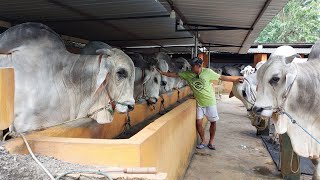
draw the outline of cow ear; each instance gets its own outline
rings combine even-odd
[[[292,62],[295,58],[300,58],[302,57],[298,54],[296,54],[286,57],[285,58],[285,63],[288,64]]]
[[[296,73],[292,72],[286,74],[286,78],[285,91],[287,92],[291,86],[294,81],[296,77]]]
[[[143,79],[143,84],[145,84],[151,78],[151,72],[150,71],[148,72],[148,70],[145,70],[145,74],[147,75],[144,77],[144,79]],[[148,72],[148,73],[147,72]]]
[[[94,95],[101,93],[105,87],[107,83],[106,80],[107,82],[107,77],[109,70],[107,62],[105,57],[102,57],[101,61],[99,65],[99,71],[96,79],[96,83]]]
[[[111,56],[115,53],[111,50],[109,49],[104,49],[106,48],[102,49],[97,49],[96,52],[98,54],[103,54],[106,55]]]
[[[229,98],[232,98],[234,95],[232,91],[231,91],[229,95]]]

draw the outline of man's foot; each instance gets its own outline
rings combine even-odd
[[[212,150],[216,150],[215,145],[211,144],[208,144],[207,147]]]
[[[197,145],[196,148],[199,149],[203,149],[207,146],[205,144],[201,143]]]

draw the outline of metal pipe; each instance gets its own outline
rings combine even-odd
[[[212,44],[209,44],[208,51],[208,68],[210,68],[211,59],[211,55],[210,46]]]
[[[196,31],[195,40],[195,45],[194,49],[195,47],[194,52],[194,56],[192,57],[197,57],[198,55],[198,31]]]
[[[191,58],[195,57],[194,56],[194,47],[191,47]]]

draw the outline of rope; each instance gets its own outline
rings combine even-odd
[[[55,180],[55,179],[52,174],[47,170],[49,169],[46,169],[43,165],[37,158],[32,151],[24,135],[20,133],[19,135],[21,136],[29,152],[32,157],[36,162],[45,172],[49,177],[51,180]]]
[[[23,134],[21,133],[17,134],[17,133],[11,131],[11,132],[6,133],[6,136],[10,134],[13,135],[20,135],[23,140],[26,146],[28,151],[33,159],[43,170],[48,176],[50,179],[51,180],[60,180],[62,177],[68,175],[66,174],[79,173],[84,173],[97,174],[102,175],[109,179],[109,180],[113,180],[109,175],[103,172],[97,171],[84,170],[83,172],[82,170],[76,171],[71,171],[64,173],[56,178],[54,178],[54,177],[49,171],[39,160],[35,155],[32,150],[27,140]]]
[[[127,134],[127,131],[131,129],[131,119],[128,111],[127,113],[127,117],[124,128],[123,133],[123,134]]]
[[[165,101],[163,96],[161,95],[159,96],[162,98],[159,110],[159,114],[161,115],[165,114],[161,112],[161,109],[165,110],[165,106],[164,103]]]
[[[177,90],[177,96],[178,94],[177,101],[178,102],[180,102],[180,93],[179,89],[175,89]]]
[[[282,111],[277,112],[280,114],[284,114],[289,118],[292,123],[297,125],[305,132],[313,139],[319,144],[320,144],[320,141],[315,137],[306,129],[299,124],[296,120],[291,117],[293,116],[290,116],[287,112],[280,110]]]
[[[296,171],[293,170],[293,160],[294,152],[292,151],[291,155],[291,159],[290,164],[291,172],[294,173],[294,174],[299,172],[300,168],[300,159],[301,158],[297,157],[297,165],[298,166]]]

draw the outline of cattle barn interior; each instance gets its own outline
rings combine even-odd
[[[260,33],[278,12],[284,7],[288,0],[111,0],[35,0],[23,1],[2,0],[0,8],[0,33],[13,26],[27,22],[36,22],[44,24],[51,28],[61,36],[70,52],[78,54],[89,41],[102,41],[127,53],[139,53],[147,55],[163,52],[174,58],[183,57],[188,60],[196,56],[203,58],[206,65],[210,64],[215,68],[230,65],[253,65],[269,56],[270,52],[261,52],[255,51],[259,46],[253,43]],[[225,148],[222,153],[218,148],[217,155],[212,155],[210,151],[193,151],[197,141],[197,136],[194,124],[196,101],[190,98],[191,91],[189,86],[166,94],[153,107],[143,104],[137,104],[134,111],[130,112],[131,122],[129,116],[116,113],[112,123],[105,125],[92,124],[77,128],[55,128],[29,134],[27,138],[35,153],[54,157],[61,160],[73,163],[114,167],[154,167],[158,170],[156,174],[143,176],[139,175],[134,176],[113,174],[114,177],[157,179],[210,179],[215,176],[219,179],[259,179],[280,178],[279,172],[274,165],[271,158],[262,144],[261,139],[255,136],[255,132],[246,117],[241,104],[237,100],[229,99],[219,94],[221,100],[219,108],[222,117],[227,119],[220,124],[230,135],[223,135],[222,130],[218,130],[217,143],[222,143],[221,148]],[[154,119],[143,126],[138,133],[127,139],[112,139],[120,134],[129,125],[138,125],[145,119]],[[28,153],[23,141],[19,138],[9,140],[5,147],[9,152],[23,154]],[[226,156],[227,161],[216,164],[218,169],[205,175],[198,175],[211,169],[215,169],[215,165],[208,161],[211,167],[201,171],[195,167],[205,168],[201,162],[201,156],[212,161]],[[300,171],[293,173],[288,170],[289,164],[283,163],[281,170],[282,177],[300,177]],[[228,94],[231,90],[233,83],[223,83],[225,90],[220,92]],[[240,118],[232,116],[232,112],[227,112],[229,103],[235,103],[232,107]],[[237,144],[238,152],[232,150],[228,153],[228,145]],[[236,164],[242,162],[241,158],[248,158],[243,166]],[[237,128],[241,122],[241,118],[246,120],[243,127]],[[162,110],[166,113],[162,116],[154,116]],[[236,154],[249,153],[238,158]],[[260,153],[260,157],[254,161],[254,156]],[[230,158],[239,159],[238,161],[230,160]],[[230,126],[226,125],[231,118]],[[259,167],[259,161],[264,163]]]

